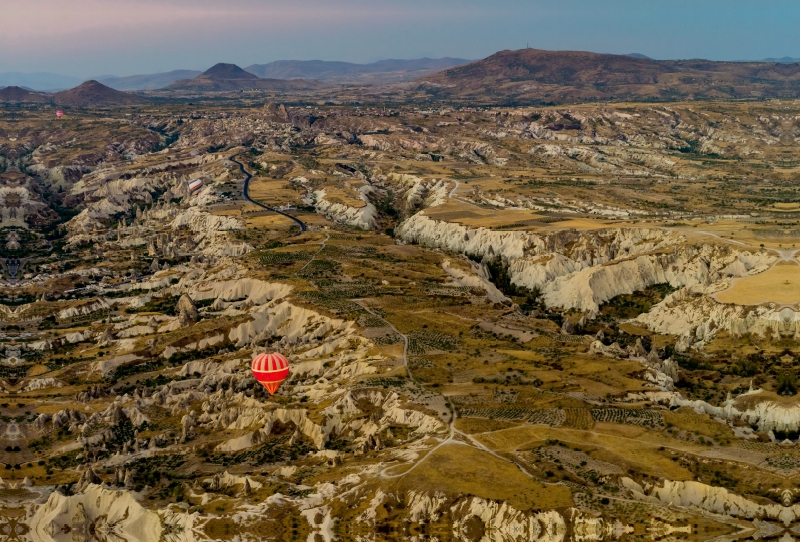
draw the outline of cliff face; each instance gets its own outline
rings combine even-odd
[[[501,257],[508,265],[512,283],[540,291],[547,305],[596,313],[601,304],[618,295],[631,293],[659,283],[667,283],[676,288],[690,287],[718,282],[726,277],[756,273],[767,269],[777,258],[765,252],[752,253],[723,247],[686,245],[683,236],[660,229],[632,228],[603,229],[592,231],[563,230],[544,235],[520,231],[497,231],[484,228],[472,229],[459,224],[436,221],[420,213],[405,221],[397,230],[397,234],[406,241],[481,257],[485,260]],[[642,323],[651,324],[650,320],[642,319]]]
[[[319,213],[339,223],[345,224],[363,229],[374,229],[376,226],[376,218],[377,212],[375,207],[369,200],[367,196],[372,190],[370,186],[366,185],[359,191],[359,197],[363,201],[363,205],[359,206],[354,206],[343,203],[330,201],[326,199],[326,192],[324,189],[314,192],[311,200]]]
[[[395,189],[403,194],[403,199],[405,203],[406,211],[410,213],[425,208],[441,205],[447,201],[449,191],[454,186],[453,182],[443,179],[438,180],[434,179],[426,180],[414,175],[390,173],[381,182],[390,189]]]
[[[748,391],[734,399],[730,398],[721,406],[714,406],[704,401],[686,399],[677,394],[672,396],[670,405],[674,407],[689,406],[699,414],[708,414],[722,420],[734,421],[739,420],[744,421],[752,427],[769,434],[774,441],[774,432],[796,432],[800,430],[800,406],[794,405],[778,404],[760,389]],[[738,431],[743,435],[752,434],[749,427]]]
[[[483,525],[484,531],[484,539],[509,541],[518,540],[526,540],[549,541],[562,540],[567,532],[567,523],[564,517],[555,511],[530,514],[524,513],[505,503],[499,503],[478,498],[475,498],[453,506],[453,512],[456,519],[453,526],[453,534],[460,540],[470,540],[467,530],[467,522],[472,518],[478,518]]]
[[[647,354],[642,347],[640,341],[624,350],[615,343],[610,346],[606,346],[598,340],[589,345],[588,354],[637,361],[645,367],[643,378],[659,388],[661,392],[646,392],[642,397],[672,408],[688,407],[700,414],[707,414],[719,422],[729,425],[737,436],[744,439],[756,439],[755,430],[768,434],[772,441],[777,441],[776,433],[795,433],[800,431],[800,405],[782,403],[775,400],[775,395],[760,389],[751,389],[735,397],[730,395],[720,406],[713,405],[703,400],[688,399],[673,387],[679,376],[678,364],[672,359],[661,360],[655,350]]]
[[[67,497],[57,492],[52,493],[45,504],[37,509],[31,521],[31,530],[36,540],[59,542],[69,542],[80,540],[81,530],[88,540],[92,533],[107,533],[115,538],[123,539],[132,542],[147,542],[161,539],[163,528],[159,515],[155,512],[144,508],[135,500],[130,492],[107,490],[98,485],[89,485],[84,492]]]
[[[419,213],[404,221],[396,230],[396,235],[405,241],[467,254],[471,254],[483,257],[492,258],[496,255],[502,255],[509,260],[517,259],[523,256],[525,251],[530,245],[529,235],[524,232],[514,231],[495,231],[483,228],[471,229],[456,223],[437,221],[430,218],[423,214]]]
[[[731,492],[724,488],[710,486],[696,481],[673,481],[665,480],[662,486],[643,487],[631,479],[623,477],[620,481],[622,486],[626,488],[631,496],[638,499],[677,506],[692,508],[733,517],[752,520],[777,520],[788,526],[800,516],[800,505],[761,504]]]
[[[487,275],[486,266],[471,263],[471,273],[465,270],[451,264],[450,260],[446,260],[442,262],[442,268],[450,277],[456,285],[485,291],[488,298],[491,302],[498,303],[505,303],[510,301],[489,279]]]

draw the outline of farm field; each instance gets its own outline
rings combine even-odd
[[[731,288],[716,295],[716,299],[722,302],[743,305],[756,305],[765,303],[794,304],[800,302],[800,266],[795,262],[780,262],[774,267],[762,273],[752,276],[742,278],[734,281]]]

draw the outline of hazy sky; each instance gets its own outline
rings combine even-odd
[[[499,50],[532,47],[547,49],[573,49],[612,53],[639,52],[655,58],[703,58],[733,60],[800,55],[797,26],[800,21],[800,3],[795,0],[770,1],[713,0],[204,0],[0,0],[0,71],[47,71],[82,77],[147,73],[177,69],[205,69],[217,62],[233,62],[242,66],[282,59],[315,59],[366,62],[382,58],[442,57],[482,58]]]

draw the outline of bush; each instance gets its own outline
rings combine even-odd
[[[785,371],[777,376],[777,393],[780,395],[792,396],[797,394],[797,378],[796,373],[793,371]]]

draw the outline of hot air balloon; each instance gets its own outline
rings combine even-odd
[[[287,377],[289,373],[289,363],[286,357],[278,353],[262,353],[254,358],[251,366],[252,372],[257,381],[263,385],[272,396],[275,393],[281,384]]]
[[[57,118],[60,119],[62,118],[64,114],[63,111],[59,110],[57,110],[56,113]]]

